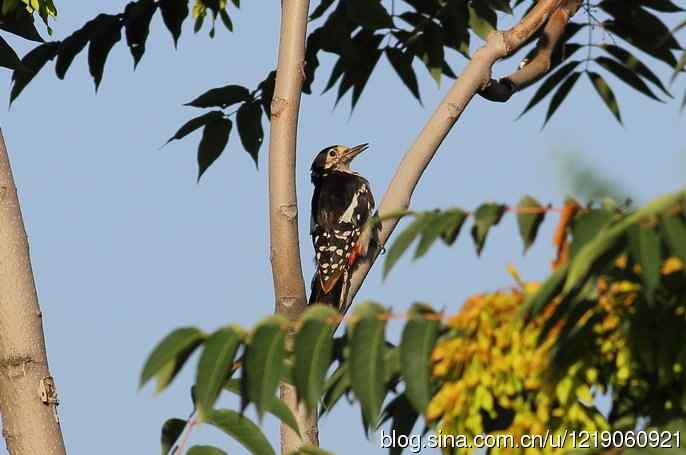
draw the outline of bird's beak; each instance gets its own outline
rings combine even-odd
[[[368,149],[369,145],[368,143],[364,143],[347,149],[342,156],[342,160],[346,163],[350,162],[358,155],[364,151]]]

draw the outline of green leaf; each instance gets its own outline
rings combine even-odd
[[[507,207],[505,205],[493,203],[486,203],[478,207],[474,214],[475,222],[474,226],[472,227],[471,234],[475,244],[477,255],[480,255],[489,231],[491,227],[498,224]]]
[[[349,328],[350,350],[350,368],[348,372],[350,376],[353,391],[361,405],[365,429],[376,426],[385,396],[385,331],[386,321],[381,319],[386,311],[382,308],[369,306],[363,309],[358,307],[354,315],[360,318],[354,325],[353,329]]]
[[[448,230],[450,230],[455,226],[456,218],[454,210],[449,210],[444,212],[430,213],[423,215],[427,217],[422,230],[422,235],[414,254],[414,259],[420,258],[426,254],[437,239]]]
[[[563,65],[548,77],[545,80],[537,90],[525,108],[520,114],[519,118],[541,101],[554,88],[559,84],[580,64],[580,60],[573,60]]]
[[[248,89],[242,86],[236,85],[228,85],[223,87],[211,89],[185,105],[200,108],[220,107],[224,109],[236,103],[248,101],[250,100],[250,93]]]
[[[262,127],[262,110],[257,101],[250,101],[242,104],[237,113],[237,126],[242,145],[250,155],[254,161],[256,166],[258,165],[258,153],[264,138],[264,133]]]
[[[641,76],[657,87],[667,96],[672,97],[672,96],[652,70],[624,48],[610,44],[602,44],[600,47],[628,68]]]
[[[628,4],[626,5],[613,1],[604,0],[597,5],[610,15],[614,20],[604,22],[612,22],[615,30],[621,37],[637,47],[655,50],[659,49],[665,51],[672,49],[680,49],[679,44],[663,21],[646,9]]]
[[[223,23],[227,29],[231,32],[233,32],[233,24],[228,14],[226,9],[221,9],[219,12],[220,17]]]
[[[351,101],[351,105],[353,109],[357,103],[382,53],[378,47],[384,37],[380,35],[376,35],[372,32],[366,30],[362,30],[353,38],[352,43],[356,53],[359,57],[354,64],[347,65],[337,93],[337,103],[351,87],[353,90]]]
[[[199,171],[197,180],[198,182],[204,173],[214,162],[220,156],[227,144],[232,126],[232,122],[229,119],[221,117],[212,121],[205,126],[201,140],[199,145],[197,158]]]
[[[254,403],[259,417],[262,417],[268,406],[273,400],[280,378],[284,369],[285,349],[286,319],[280,316],[271,316],[258,325],[251,341],[247,348],[244,366],[244,381],[245,391],[241,394],[244,399],[242,406],[243,410],[247,405],[247,400]]]
[[[405,383],[405,393],[415,409],[423,414],[431,398],[430,367],[430,358],[437,336],[439,324],[438,316],[431,307],[419,304],[414,304],[409,313],[409,318],[402,333],[400,345],[400,360],[402,373]]]
[[[0,66],[13,70],[15,70],[21,66],[21,61],[16,53],[6,41],[0,36]]]
[[[165,145],[174,140],[178,140],[183,138],[194,131],[211,123],[219,119],[223,118],[223,113],[220,111],[212,111],[192,119],[187,122],[167,141]]]
[[[0,29],[16,35],[28,40],[43,43],[44,41],[36,29],[34,22],[34,18],[32,14],[28,13],[25,8],[12,12],[10,17],[4,18],[0,17]],[[5,0],[3,4],[3,8],[11,3],[9,0]],[[3,11],[2,15],[6,15]]]
[[[662,196],[626,217],[603,230],[584,246],[571,263],[569,273],[566,279],[563,291],[565,293],[579,286],[580,282],[588,276],[591,270],[608,251],[614,247],[629,227],[649,217],[653,217],[661,214],[666,210],[683,201],[686,197],[686,190]]]
[[[517,220],[520,236],[524,245],[524,254],[528,250],[535,240],[539,228],[544,219],[545,215],[543,208],[539,202],[529,195],[525,195],[520,200],[517,207],[518,211]]]
[[[529,315],[534,316],[538,315],[544,307],[558,295],[562,289],[569,268],[568,263],[559,267],[546,279],[535,293],[527,297],[523,306],[523,312]]]
[[[656,46],[656,37],[665,35],[659,34],[655,34],[649,37],[641,35],[633,25],[627,25],[627,23],[623,23],[610,20],[604,20],[600,25],[609,33],[615,34],[642,51],[655,58],[662,61],[671,67],[674,67],[676,60],[673,54],[668,47],[664,45],[660,46]],[[667,33],[673,41],[674,37]]]
[[[439,87],[444,72],[451,73],[450,67],[446,68],[444,48],[444,33],[442,29],[433,22],[429,22],[425,27],[422,34],[423,39],[419,40],[420,46],[416,51],[427,68],[431,76]]]
[[[670,0],[638,0],[642,5],[660,12],[671,13],[683,11],[683,9],[675,4]]]
[[[394,265],[415,239],[422,230],[425,224],[428,220],[428,217],[420,215],[398,235],[389,249],[384,264],[383,276],[386,277]]]
[[[64,79],[67,71],[76,55],[82,51],[95,34],[94,30],[97,25],[98,16],[97,18],[88,22],[81,28],[63,40],[60,44],[55,68],[56,74],[59,79]]]
[[[418,419],[419,415],[410,403],[405,393],[399,395],[388,404],[384,410],[381,422],[382,423],[392,418],[391,427],[391,433],[395,433],[397,441],[403,435],[407,437],[411,435],[415,424]],[[404,447],[400,444],[393,444],[389,449],[389,455],[401,455]]]
[[[622,122],[621,116],[616,98],[613,92],[604,79],[597,73],[589,71],[587,74],[597,92],[605,104],[621,125]]]
[[[570,248],[570,257],[575,258],[579,252],[589,241],[593,240],[598,233],[613,220],[613,211],[605,209],[587,209],[577,214],[571,222],[571,230],[572,240]]]
[[[187,422],[184,420],[176,418],[171,418],[164,422],[161,431],[161,455],[168,455],[169,452],[181,435],[185,427]]]
[[[553,96],[547,111],[543,126],[544,127],[562,103],[569,93],[577,81],[581,74],[581,73],[577,71],[572,73],[567,79],[565,79],[556,91]]]
[[[420,258],[427,253],[438,237],[442,237],[443,241],[448,245],[452,245],[454,243],[467,215],[462,209],[454,208],[441,212],[437,212],[433,213],[429,212],[422,215],[425,219],[421,234],[422,238],[420,239],[414,254],[414,259]]]
[[[446,222],[445,230],[441,233],[441,237],[445,244],[449,246],[453,244],[456,240],[463,224],[468,214],[461,209],[457,208],[447,210],[445,214],[450,213],[450,222]]]
[[[348,373],[349,367],[349,363],[342,363],[332,374],[327,380],[325,386],[325,391],[320,411],[320,416],[332,410],[334,406],[338,401],[350,388],[350,377]]]
[[[374,30],[393,27],[393,22],[391,17],[382,4],[380,0],[348,0],[346,3],[347,8],[346,12],[349,19],[353,22],[369,30]]]
[[[198,364],[196,379],[196,398],[201,415],[205,415],[213,406],[226,379],[231,374],[233,361],[241,340],[240,336],[233,328],[223,328],[216,331],[207,339]]]
[[[169,386],[185,364],[197,346],[193,346],[193,347],[181,353],[171,361],[163,366],[162,368],[156,376],[157,381],[155,389],[155,393],[159,393]]]
[[[172,35],[175,48],[177,47],[178,41],[182,31],[182,26],[189,14],[188,1],[186,0],[159,0],[159,5],[164,23]]]
[[[274,92],[275,86],[275,80],[276,72],[272,70],[268,75],[266,79],[261,82],[258,86],[258,88],[261,92],[261,102],[263,110],[267,116],[267,120],[271,120],[271,104]]]
[[[614,60],[601,56],[595,58],[595,61],[601,66],[616,76],[628,85],[652,99],[662,102],[642,80],[632,71],[628,68]]]
[[[396,48],[386,47],[385,52],[386,56],[399,77],[417,100],[421,103],[421,99],[417,79],[412,64],[414,57],[411,53],[402,51]]]
[[[387,343],[388,348],[384,357],[385,366],[384,371],[385,372],[384,381],[386,383],[389,390],[393,389],[400,378],[401,369],[400,360],[400,349],[397,347],[390,347],[390,343]]]
[[[44,66],[47,62],[52,60],[57,55],[58,43],[46,43],[38,46],[29,52],[21,61],[22,65],[25,70],[15,70],[12,76],[13,85],[10,95],[10,103],[16,99],[23,90]]]
[[[202,26],[204,22],[205,14],[203,14],[196,17],[195,20],[193,28],[194,33],[198,33],[202,28]],[[214,34],[214,29],[213,27],[210,31],[210,38],[213,38]]]
[[[211,446],[205,445],[199,446],[201,445],[197,445],[190,448],[186,454],[187,455],[227,455],[226,452],[218,448]]]
[[[466,57],[469,58],[469,48],[470,38],[468,21],[469,15],[466,3],[449,2],[442,7],[443,14],[440,14],[438,18],[444,30],[448,30],[451,32],[444,34],[444,43],[446,47],[450,47],[459,52]],[[421,18],[423,16],[417,15]]]
[[[653,294],[659,283],[660,279],[660,268],[662,263],[661,244],[661,240],[656,229],[649,226],[642,226],[637,224],[628,229],[629,250],[634,261],[641,265],[641,278],[645,287],[645,292],[649,299],[652,299]]]
[[[88,57],[89,71],[94,80],[96,92],[102,80],[105,65],[107,58],[112,48],[121,38],[121,31],[124,23],[120,15],[114,15],[100,14],[94,21],[93,28],[98,32],[91,38],[88,53]]]
[[[277,418],[282,422],[288,425],[296,434],[300,435],[296,419],[287,405],[278,397],[274,396],[272,402],[267,404],[265,411]],[[241,397],[241,379],[231,379],[225,383],[224,388],[240,397]]]
[[[486,40],[489,34],[495,31],[497,27],[497,14],[484,3],[477,1],[478,2],[470,2],[469,11],[469,26],[478,36],[484,40]]]
[[[249,451],[252,455],[275,455],[274,449],[272,448],[262,430],[253,422],[246,417],[232,410],[226,409],[212,411],[207,418],[207,422],[223,431],[233,438]]]
[[[324,390],[326,374],[333,359],[333,332],[335,327],[332,323],[338,316],[338,312],[330,306],[314,305],[307,308],[303,316],[303,323],[296,336],[295,347],[294,381],[299,399],[305,402],[308,412],[312,413],[317,410],[317,405]]]
[[[663,235],[673,254],[683,261],[686,265],[686,225],[682,217],[677,215],[664,215],[662,218],[662,224],[661,224]]]
[[[192,327],[183,327],[175,330],[165,337],[153,350],[146,361],[143,368],[140,379],[139,387],[144,386],[148,381],[162,370],[167,365],[174,362],[176,358],[182,356],[185,352],[194,350],[204,339],[204,335],[199,329]]]
[[[125,32],[127,43],[134,61],[134,68],[137,66],[145,52],[145,46],[149,34],[150,24],[153,16],[157,9],[157,3],[153,0],[137,0],[139,1],[129,3],[126,7],[124,14],[125,18]]]

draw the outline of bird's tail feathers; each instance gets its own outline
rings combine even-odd
[[[342,293],[345,281],[344,277],[340,277],[328,293],[322,288],[318,272],[316,272],[313,278],[311,288],[311,292],[309,300],[309,304],[323,304],[332,306],[340,311],[342,310],[341,306],[345,303],[341,302]]]

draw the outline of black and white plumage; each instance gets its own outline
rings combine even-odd
[[[373,213],[375,204],[369,183],[366,179],[350,169],[350,163],[354,157],[368,148],[367,143],[350,148],[339,145],[326,148],[317,155],[311,167],[311,178],[314,188],[312,204],[310,233],[312,237],[315,254],[316,271],[312,283],[312,288],[309,303],[320,303],[329,304],[344,312],[351,272],[358,259],[366,255],[374,233],[364,231],[365,225]]]

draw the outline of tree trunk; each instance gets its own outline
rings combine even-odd
[[[56,409],[57,397],[53,381],[49,372],[40,311],[29,256],[29,247],[3,136],[0,129],[0,412],[3,424],[3,435],[11,455],[61,455],[66,453]]]
[[[275,311],[293,321],[301,316],[307,306],[300,256],[295,178],[297,125],[304,72],[305,39],[309,4],[309,0],[282,0],[281,28],[274,96],[271,103],[271,117],[269,163],[270,226],[271,258],[276,305]],[[297,418],[301,437],[282,423],[281,428],[281,453],[287,454],[305,444],[318,445],[317,415],[309,416],[302,406],[298,406],[294,388],[286,383],[280,386],[281,397]]]

